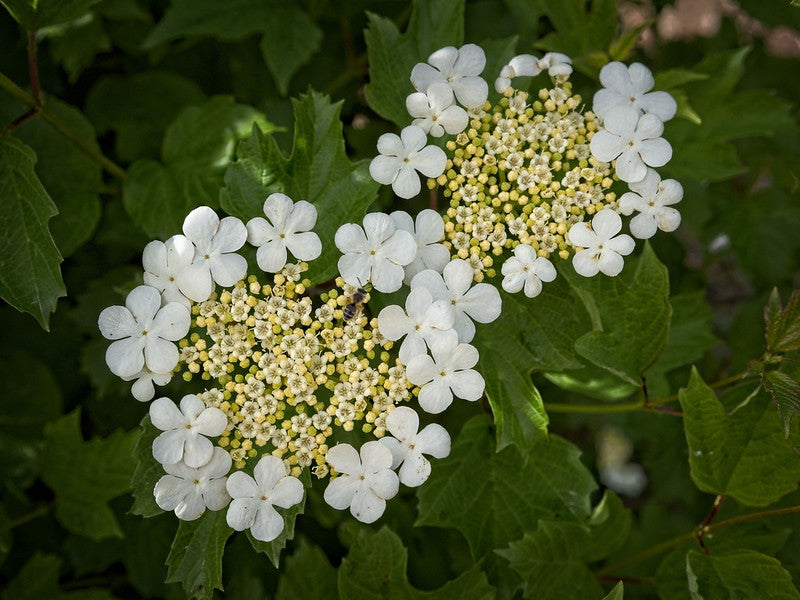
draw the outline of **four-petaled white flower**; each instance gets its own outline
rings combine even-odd
[[[213,511],[220,510],[229,504],[230,498],[226,489],[226,477],[232,462],[230,455],[223,448],[216,447],[207,463],[198,468],[190,468],[182,461],[175,464],[165,464],[164,468],[167,474],[161,477],[154,487],[154,494],[157,505],[164,510],[173,511],[180,520],[189,521],[199,518],[207,508]]]
[[[445,132],[452,135],[462,132],[466,127],[469,121],[469,117],[464,109],[454,104],[454,95],[452,89],[444,83],[433,83],[426,92],[417,92],[408,96],[406,100],[406,106],[409,113],[414,118],[412,125],[418,126],[427,134],[440,138]]]
[[[230,287],[245,276],[247,269],[247,263],[245,258],[236,253],[243,245],[248,237],[245,224],[235,217],[226,217],[221,220],[210,207],[202,206],[192,210],[183,222],[184,235],[191,240],[196,247],[193,260],[190,266],[183,270],[178,278],[178,287],[189,299],[199,302],[207,300],[214,289],[214,282],[223,287]]]
[[[152,371],[162,373],[170,372],[178,362],[178,348],[171,342],[179,340],[187,334],[190,326],[191,316],[188,308],[182,304],[174,302],[161,306],[161,296],[156,288],[148,286],[139,286],[131,291],[126,298],[125,306],[111,306],[103,310],[99,316],[98,327],[105,338],[115,340],[107,349],[105,357],[110,370],[116,375],[124,378],[135,376],[146,367]]]
[[[556,271],[553,265],[547,258],[538,256],[535,249],[528,245],[520,244],[514,249],[514,256],[509,258],[503,263],[501,271],[504,276],[502,283],[503,289],[510,293],[516,293],[523,289],[526,296],[532,298],[538,295],[542,289],[542,282],[552,282],[556,277]]]
[[[371,523],[378,519],[384,512],[387,500],[395,496],[399,489],[399,480],[397,474],[391,470],[393,459],[392,452],[378,441],[371,441],[361,445],[360,454],[349,444],[339,444],[329,449],[326,459],[330,466],[340,474],[330,482],[324,493],[324,499],[331,506],[339,510],[343,510],[349,507],[352,515],[361,522]]]
[[[411,288],[423,287],[428,289],[435,300],[445,300],[452,306],[455,315],[454,328],[461,342],[469,342],[474,338],[475,326],[472,320],[482,323],[493,322],[501,313],[501,301],[498,290],[490,284],[482,283],[472,286],[474,273],[472,267],[467,261],[456,259],[448,263],[440,274],[432,270],[426,270],[415,275],[411,282]]]
[[[680,183],[674,179],[670,179],[662,181],[660,175],[650,168],[646,177],[640,182],[629,184],[632,191],[624,194],[620,199],[619,204],[620,212],[625,215],[630,215],[634,210],[640,212],[631,219],[629,226],[632,234],[639,239],[646,239],[652,237],[658,228],[666,232],[674,231],[680,225],[681,217],[680,213],[669,205],[679,203],[683,196],[683,189]]]
[[[447,161],[446,155],[441,148],[431,145],[426,146],[427,136],[421,128],[415,125],[411,125],[404,128],[399,136],[393,133],[386,133],[380,136],[377,143],[377,148],[380,154],[372,160],[369,166],[370,174],[375,181],[384,185],[391,185],[395,194],[402,198],[411,198],[419,193],[421,184],[417,171],[430,178],[437,177],[444,172]]]
[[[426,288],[418,287],[411,290],[407,296],[405,312],[399,305],[391,305],[383,308],[378,316],[378,328],[382,335],[391,341],[396,341],[405,336],[399,351],[399,358],[404,364],[408,364],[409,360],[415,356],[426,353],[426,342],[430,344],[432,338],[452,329],[454,321],[454,312],[448,303],[443,300],[434,301],[432,295]]]
[[[179,279],[184,270],[190,266],[194,257],[195,247],[189,239],[182,235],[176,235],[164,242],[156,240],[148,243],[143,252],[142,261],[144,269],[143,280],[145,284],[155,288],[162,294],[162,300],[164,304],[171,302],[179,302],[189,306],[190,302],[179,288]]]
[[[404,274],[404,266],[412,262],[416,255],[417,243],[409,232],[398,229],[392,219],[384,213],[369,213],[364,217],[363,228],[357,224],[349,223],[342,225],[335,234],[335,245],[343,253],[338,262],[339,272],[346,283],[355,286],[363,286],[370,280],[376,290],[387,293],[397,291],[402,285]]]
[[[671,159],[672,149],[669,143],[661,137],[663,130],[663,122],[656,116],[652,114],[639,115],[638,111],[628,106],[619,106],[609,109],[604,120],[604,128],[596,132],[590,141],[590,149],[593,156],[601,161],[610,162],[616,158],[616,172],[620,179],[629,183],[641,181],[647,173],[647,166],[658,167],[665,165]]]
[[[617,235],[621,229],[622,223],[621,219],[617,213],[610,209],[606,208],[597,213],[592,220],[591,229],[586,222],[575,223],[568,232],[567,236],[570,243],[577,247],[584,248],[577,252],[573,258],[573,266],[578,274],[588,277],[596,275],[598,271],[610,276],[616,276],[622,271],[624,264],[622,256],[630,254],[634,250],[635,242],[628,234]]]
[[[610,62],[600,70],[600,80],[604,87],[594,94],[592,110],[604,120],[612,108],[620,106],[630,107],[638,111],[654,115],[664,123],[674,117],[677,109],[676,101],[670,94],[664,91],[649,92],[654,85],[654,79],[650,70],[639,62],[628,66],[620,62]]]
[[[431,465],[425,454],[438,458],[443,458],[449,455],[451,443],[450,436],[442,426],[434,423],[428,425],[418,432],[419,424],[419,417],[413,409],[405,406],[400,406],[392,410],[386,418],[386,428],[394,437],[385,436],[379,441],[391,450],[393,458],[392,469],[402,465],[398,473],[400,482],[410,487],[417,487],[426,481],[431,472]]]
[[[283,193],[274,193],[266,198],[263,209],[267,219],[258,216],[250,220],[246,226],[248,242],[257,247],[256,259],[260,268],[267,272],[274,273],[280,271],[287,263],[287,248],[297,260],[310,261],[320,256],[322,248],[318,235],[312,231],[317,219],[317,211],[313,205],[305,201],[294,202]]]
[[[479,76],[485,67],[486,59],[483,49],[474,44],[467,44],[458,49],[450,46],[439,49],[429,56],[428,60],[429,64],[419,63],[412,68],[411,81],[417,91],[426,92],[433,83],[445,83],[452,89],[459,103],[469,109],[483,106],[488,96],[488,84]]]
[[[229,526],[238,532],[249,528],[255,539],[265,542],[269,542],[277,538],[284,529],[284,519],[273,507],[289,508],[303,500],[304,489],[300,480],[287,474],[286,467],[281,459],[270,454],[261,458],[254,468],[254,478],[242,471],[235,471],[227,480],[227,491],[233,500],[228,508],[226,519]]]
[[[152,424],[163,432],[152,442],[153,457],[163,465],[173,464],[182,460],[188,467],[195,468],[200,467],[211,459],[214,447],[209,439],[203,436],[220,436],[227,427],[227,418],[224,412],[217,408],[207,407],[198,396],[189,394],[183,397],[180,403],[180,409],[169,399],[165,397],[160,398],[151,403],[149,413]]]
[[[411,359],[406,368],[406,376],[411,383],[421,386],[418,399],[421,408],[427,412],[437,414],[445,410],[452,402],[453,396],[470,401],[476,401],[483,395],[485,383],[481,375],[471,368],[478,362],[479,353],[472,345],[458,342],[458,337],[454,332],[443,334],[431,340],[430,350],[432,355],[419,355]]]
[[[571,75],[572,71],[571,60],[567,55],[560,53],[547,53],[540,59],[530,54],[524,54],[515,56],[502,68],[499,76],[495,82],[495,88],[498,93],[504,93],[511,83],[511,79],[521,76],[536,76],[546,69],[551,77]]]
[[[429,209],[424,209],[418,213],[415,220],[407,213],[403,211],[396,211],[390,214],[396,225],[397,229],[407,231],[413,235],[417,244],[417,251],[416,258],[405,267],[405,273],[404,282],[409,284],[414,275],[426,269],[431,269],[440,273],[444,267],[450,260],[450,254],[446,247],[440,243],[444,237],[444,222],[442,216],[436,211]]]
[[[172,371],[162,373],[152,371],[145,366],[142,370],[134,375],[121,378],[126,381],[136,380],[132,386],[131,392],[135,399],[141,402],[146,402],[152,399],[155,394],[154,384],[161,386],[165,385],[172,379]]]

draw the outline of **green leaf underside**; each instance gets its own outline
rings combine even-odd
[[[785,307],[782,307],[779,294],[776,287],[770,295],[769,303],[765,310],[767,351],[777,353],[788,352],[800,348],[800,290],[795,290],[791,295]]]
[[[704,382],[694,368],[687,387],[678,392],[683,411],[692,479],[700,490],[710,493],[731,496],[741,503],[750,506],[766,506],[796,488],[800,475],[800,465],[792,449],[800,442],[797,433],[785,440],[780,421],[770,407],[769,397],[762,391],[753,394],[753,386],[740,386],[727,392],[718,400],[713,391]]]
[[[415,0],[407,30],[402,34],[390,19],[368,12],[368,27],[364,33],[370,67],[370,81],[365,88],[365,97],[371,108],[380,115],[401,128],[411,123],[405,104],[406,97],[415,91],[409,79],[415,64],[427,61],[428,56],[438,49],[447,46],[461,47],[463,39],[464,0],[441,0],[425,1]],[[496,75],[483,73],[490,78]]]
[[[279,580],[275,600],[293,600],[303,598],[319,600],[338,600],[337,590],[337,570],[331,565],[323,551],[317,546],[310,544],[305,538],[301,538],[294,553],[285,560],[285,571]],[[313,573],[312,578],[308,575]]]
[[[448,600],[456,597],[465,600],[487,600],[495,597],[495,590],[488,583],[485,575],[477,565],[456,579],[433,591],[425,592],[417,590],[409,583],[406,575],[407,559],[407,551],[398,536],[387,527],[383,527],[377,532],[361,530],[350,549],[348,556],[344,559],[338,572],[338,589],[340,597],[356,600],[371,599]]]
[[[56,516],[67,529],[93,539],[122,536],[120,526],[106,502],[130,490],[130,480],[134,467],[133,451],[137,436],[136,432],[124,433],[119,431],[104,439],[83,440],[80,430],[80,411],[76,410],[45,427],[42,460],[42,479],[56,494]]]
[[[585,306],[592,319],[595,330],[584,335],[575,341],[575,350],[593,363],[608,370],[633,385],[641,386],[643,373],[659,357],[667,342],[671,312],[671,308],[668,300],[669,284],[666,267],[656,257],[649,244],[645,244],[645,248],[636,266],[633,277],[628,284],[624,275],[631,272],[628,266],[621,276],[610,278],[601,274],[591,278],[580,277],[569,265],[560,270]]]
[[[207,511],[196,521],[181,521],[167,560],[168,570],[167,583],[179,582],[188,596],[201,600],[208,600],[212,598],[214,589],[222,590],[222,559],[225,543],[234,531],[226,523],[226,511]]]
[[[273,10],[270,18],[265,23],[264,35],[261,39],[260,47],[264,60],[274,79],[281,94],[287,95],[290,78],[302,65],[306,64],[319,49],[323,38],[323,32],[309,17],[307,13],[296,6],[288,5],[277,5]]]
[[[44,329],[48,329],[50,313],[54,312],[57,299],[65,295],[66,291],[60,272],[61,256],[48,229],[48,221],[57,213],[57,209],[34,172],[36,157],[33,150],[12,136],[0,140],[0,224],[4,233],[0,240],[0,296],[18,310],[32,314]]]
[[[781,371],[769,371],[762,374],[762,382],[764,389],[768,392],[778,409],[783,425],[785,437],[789,437],[792,418],[800,413],[800,382],[790,375]]]
[[[590,513],[590,496],[596,485],[590,473],[580,462],[580,451],[567,441],[555,436],[540,439],[520,449],[508,448],[496,453],[487,418],[475,417],[466,424],[454,443],[449,457],[435,464],[430,479],[418,490],[419,516],[416,524],[455,528],[464,535],[476,560],[520,537],[525,530],[539,519],[558,518],[568,521],[584,521]]]
[[[352,164],[346,155],[342,133],[342,124],[339,118],[341,103],[332,104],[327,96],[312,91],[293,101],[295,120],[294,146],[288,158],[282,153],[273,139],[256,130],[251,137],[239,144],[237,158],[225,175],[225,186],[221,192],[221,205],[225,211],[246,221],[255,216],[263,216],[263,203],[270,193],[283,192],[295,201],[305,200],[315,205],[319,217],[314,230],[320,237],[323,248],[322,255],[315,260],[308,273],[313,285],[336,276],[339,253],[334,244],[334,235],[340,225],[347,222],[359,222],[374,199],[379,185],[369,176],[367,160]]]
[[[717,598],[757,598],[761,600],[797,600],[800,595],[792,583],[792,577],[776,559],[751,550],[736,550],[725,554],[707,555],[692,549],[686,556],[686,570],[691,600],[713,600]]]

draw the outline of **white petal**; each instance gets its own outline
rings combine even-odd
[[[629,226],[632,234],[639,239],[649,239],[657,232],[657,224],[655,216],[649,213],[640,213],[631,219]]]
[[[517,293],[522,290],[526,280],[524,273],[520,269],[506,273],[501,283],[503,289],[509,293]],[[512,257],[503,264],[504,272],[506,266],[515,258]]]
[[[405,155],[405,149],[402,141],[400,137],[393,133],[385,133],[380,136],[377,142],[377,149],[380,154],[389,157],[401,157]]]
[[[498,290],[494,286],[484,283],[479,283],[468,291],[458,303],[458,307],[471,318],[480,323],[489,323],[498,318],[501,312],[501,301]]]
[[[472,369],[456,372],[448,378],[448,382],[455,396],[468,401],[477,401],[484,393],[485,383],[481,375],[476,371]]]
[[[635,242],[631,237],[626,234],[622,234],[610,240],[606,243],[606,247],[621,255],[627,255],[631,253],[635,247]]]
[[[592,221],[592,227],[597,236],[601,240],[606,240],[610,239],[620,231],[622,227],[622,223],[621,219],[617,213],[611,209],[603,209],[595,215]]]
[[[662,121],[657,116],[650,114],[645,114],[639,118],[636,129],[636,133],[640,140],[659,138],[663,133],[664,126]]]
[[[423,130],[416,126],[411,125],[404,127],[401,131],[400,136],[404,149],[404,156],[408,156],[413,152],[418,152],[424,147],[427,142],[427,136]]]
[[[206,506],[201,494],[197,493],[197,490],[192,490],[175,509],[175,513],[178,518],[185,521],[192,521],[197,519],[205,512]]]
[[[532,298],[538,296],[542,289],[542,285],[541,281],[539,277],[533,274],[531,274],[525,281],[524,288],[524,292],[526,296]]]
[[[582,250],[577,252],[573,258],[573,266],[576,272],[581,275],[587,277],[591,277],[599,273],[598,262],[591,251],[587,250]]]
[[[535,76],[539,74],[540,70],[538,66],[538,59],[536,56],[528,54],[516,55],[511,59],[508,66],[513,70],[513,76],[517,77],[522,76]]]
[[[381,470],[391,468],[392,460],[391,452],[376,440],[364,443],[361,447],[360,451],[361,463],[364,469],[368,473],[375,473]]]
[[[459,50],[452,46],[446,46],[432,53],[428,58],[428,63],[443,72],[452,71],[456,62],[459,57]]]
[[[207,249],[218,229],[220,222],[219,218],[215,212],[208,206],[201,206],[191,211],[184,220],[183,227],[183,231],[186,236],[199,247],[202,246],[204,252]]]
[[[623,151],[625,142],[619,136],[604,130],[600,130],[595,133],[590,142],[590,151],[594,157],[604,162],[610,162],[618,156]]]
[[[209,480],[205,485],[202,493],[204,502],[209,509],[213,511],[221,510],[227,506],[231,499],[226,490],[226,478]]]
[[[394,497],[399,491],[399,483],[397,475],[388,467],[377,472],[367,475],[366,479],[369,487],[377,496],[383,499],[389,499]],[[376,442],[383,452],[384,451],[391,457],[391,452],[382,444]]]
[[[629,183],[634,183],[640,181],[646,176],[647,168],[636,150],[632,148],[624,150],[615,163],[615,170],[620,179]]]
[[[379,155],[370,162],[369,169],[371,177],[378,183],[385,185],[389,185],[394,183],[404,163],[402,158],[390,156]]]
[[[358,225],[351,223],[347,223],[339,227],[335,235],[335,244],[339,250],[343,253],[362,252],[366,246],[367,240],[363,229]]]
[[[184,444],[186,437],[185,430],[177,429],[171,429],[161,434],[153,440],[152,449],[153,455],[156,460],[163,465],[173,464],[178,462],[183,458],[184,452]]]
[[[173,302],[165,305],[156,314],[148,334],[156,335],[167,340],[173,341],[177,341],[187,335],[191,322],[191,317],[189,309],[182,304]]]
[[[641,98],[639,104],[646,112],[654,115],[665,122],[671,119],[675,116],[677,109],[677,104],[674,98],[668,92],[662,91],[657,91],[647,94]]]
[[[244,244],[247,238],[247,230],[243,222],[238,218],[229,216],[224,218],[220,221],[218,230],[212,241],[212,249],[221,253],[237,252]]]
[[[152,371],[161,372],[169,372],[177,365],[179,356],[177,347],[172,343],[163,339],[153,336],[149,336],[150,338],[146,343],[144,350],[144,358],[147,368]],[[116,344],[121,342],[114,342]]]
[[[228,473],[232,464],[232,460],[229,453],[220,447],[215,447],[211,459],[207,464],[203,466],[201,470],[204,475],[211,478],[218,478],[222,477]]]
[[[446,155],[442,149],[436,146],[429,145],[417,152],[414,156],[409,158],[409,165],[420,172],[425,176],[431,178],[437,177],[443,173],[445,169],[447,161]]]
[[[416,447],[419,452],[438,458],[443,458],[449,455],[451,446],[451,439],[446,429],[440,425],[433,423],[427,426],[416,435]]]
[[[567,233],[567,237],[570,243],[577,247],[589,248],[595,245],[598,240],[597,234],[591,230],[588,223],[584,222],[574,223]]]
[[[342,510],[350,507],[357,492],[360,487],[359,481],[357,477],[347,475],[343,475],[331,480],[324,492],[324,500],[335,509]]]
[[[271,193],[265,200],[263,207],[263,211],[274,228],[278,229],[283,229],[289,216],[293,210],[294,204],[291,198],[282,193]]]
[[[248,496],[242,497],[235,496],[229,507],[226,514],[226,520],[229,526],[236,531],[243,531],[253,526],[260,501]],[[234,475],[245,474],[241,472],[235,472],[228,480],[228,484]],[[228,490],[230,494],[230,486]]]
[[[360,471],[361,467],[361,460],[357,451],[349,444],[338,444],[330,448],[326,456],[327,461],[337,472],[350,474]]]
[[[431,414],[438,414],[444,411],[452,403],[453,397],[452,391],[443,378],[440,378],[422,386],[418,398],[419,405],[422,409]]]
[[[381,310],[378,316],[378,328],[383,335],[389,340],[396,341],[408,333],[413,325],[411,321],[402,308],[396,305],[390,305]]]
[[[485,67],[486,61],[485,51],[479,46],[475,44],[464,44],[458,51],[458,56],[453,66],[454,71],[463,76],[479,76]]]
[[[279,235],[273,226],[265,219],[261,217],[256,217],[247,222],[246,228],[248,233],[247,241],[254,246],[261,246],[274,239]]]
[[[297,477],[289,476],[285,476],[276,484],[269,495],[269,499],[271,503],[282,508],[288,508],[297,504],[302,501],[304,493],[303,485]]]
[[[227,417],[224,412],[217,408],[213,407],[207,407],[197,417],[194,424],[198,432],[204,435],[213,437],[221,435],[227,426]]]
[[[389,293],[399,290],[403,283],[404,273],[403,267],[385,260],[382,261],[372,269],[371,279],[374,289],[380,292]]]
[[[286,222],[287,231],[293,232],[306,231],[313,229],[316,224],[318,215],[315,205],[302,200],[295,203],[292,211]]]
[[[141,402],[146,402],[152,399],[155,393],[155,391],[152,378],[147,373],[138,378],[132,386],[131,391],[135,399]]]
[[[539,257],[533,261],[532,272],[536,274],[536,276],[544,282],[551,282],[556,278],[557,274],[556,270],[552,263],[547,258]]]
[[[659,229],[666,232],[670,232],[676,230],[680,224],[681,220],[681,216],[678,210],[668,207],[664,207],[657,213],[657,221]]]
[[[488,85],[486,81],[479,77],[461,77],[463,78],[452,80],[451,85],[459,103],[469,109],[481,107],[486,102],[488,95]]]
[[[242,471],[234,471],[226,481],[226,488],[230,496],[235,499],[240,498],[254,498],[259,492],[256,482],[253,478]],[[233,508],[233,502],[230,507]],[[242,506],[240,503],[236,506]],[[229,516],[231,511],[229,510]],[[243,528],[249,527],[249,525]]]
[[[668,163],[672,157],[672,148],[668,141],[662,138],[650,139],[643,141],[640,145],[639,152],[643,161],[648,165],[654,167],[661,167]]]
[[[187,493],[191,488],[191,484],[187,484],[186,480],[170,475],[164,475],[158,481],[155,486],[154,491],[155,500],[157,505],[164,510],[171,511],[183,500]]]
[[[118,376],[123,378],[132,376],[141,371],[145,364],[141,338],[126,338],[112,343],[107,349],[105,355],[105,360],[111,372]]]
[[[183,294],[188,298],[197,302],[202,302],[208,299],[214,287],[210,269],[204,262],[195,263],[188,267],[179,274],[177,278],[178,287]]]
[[[265,542],[269,542],[277,538],[284,529],[284,520],[270,504],[266,502],[262,502],[258,508],[254,522],[250,529],[252,534],[255,539]]]
[[[102,334],[106,339],[115,340],[139,334],[141,329],[131,313],[126,307],[120,306],[112,306],[104,309],[100,314],[98,321],[98,326]]]
[[[286,466],[280,458],[270,455],[261,457],[254,470],[254,477],[260,489],[266,491],[273,489],[277,483],[287,475]]]
[[[437,121],[444,129],[448,134],[453,135],[460,133],[467,127],[469,120],[467,112],[459,106],[452,106],[445,109],[438,117]],[[443,167],[442,172],[445,171]]]
[[[415,169],[407,165],[405,165],[398,170],[395,179],[391,183],[393,192],[399,197],[405,199],[410,199],[417,195],[421,189],[421,185],[419,177]],[[377,181],[381,183],[376,177],[372,177]]]
[[[621,62],[615,61],[607,64],[601,69],[599,77],[600,81],[604,87],[609,88],[622,93],[628,93],[631,83],[628,68]]]
[[[599,270],[606,275],[612,277],[618,275],[622,270],[624,266],[624,261],[618,253],[613,251],[605,251],[600,254],[599,260],[597,262]]]
[[[431,464],[420,452],[410,452],[406,457],[398,473],[400,482],[409,487],[418,487],[427,480],[431,472]]]
[[[285,266],[287,259],[286,244],[279,238],[268,241],[259,247],[256,253],[256,260],[258,265],[264,272],[275,273],[279,271]]]
[[[286,238],[286,245],[295,258],[302,261],[310,261],[320,257],[322,250],[322,246],[319,236],[313,232],[305,232],[301,233],[296,233]]]
[[[403,461],[407,452],[407,447],[401,444],[400,441],[390,436],[385,436],[379,440],[379,441],[391,451],[393,456],[392,469],[396,469]]]
[[[413,289],[417,287],[425,287],[432,295],[437,300],[445,300],[449,301],[451,299],[446,285],[443,279],[443,275],[431,269],[428,269],[416,274],[412,279],[410,286]]]
[[[630,83],[634,92],[638,94],[649,91],[654,85],[654,79],[651,71],[644,65],[640,63],[633,63],[627,68]]]
[[[186,465],[192,468],[198,468],[208,464],[213,455],[214,447],[211,441],[195,432],[190,433],[192,434],[185,436],[183,451],[183,459]]]
[[[231,253],[226,253],[212,258],[209,262],[213,279],[223,287],[230,287],[236,284],[240,280],[244,278],[247,272],[247,262],[245,258],[237,254]]]
[[[385,500],[379,497],[370,490],[363,490],[356,494],[350,507],[351,514],[358,520],[364,523],[371,523],[377,520],[384,513],[386,504]]]
[[[635,193],[631,192],[626,192],[621,197],[619,201],[619,208],[622,215],[630,215],[634,210],[641,211],[647,206],[647,204],[642,197]]]
[[[431,111],[427,93],[415,92],[406,97],[406,107],[410,116],[418,118],[424,118],[428,116]]]
[[[184,427],[187,421],[186,417],[174,403],[169,398],[161,397],[153,402],[149,408],[149,414],[151,422],[153,426],[163,431]]]
[[[372,268],[371,261],[362,254],[344,254],[337,262],[339,272],[346,283],[356,286],[362,286],[369,281]]]
[[[159,291],[152,287],[144,285],[135,288],[130,292],[126,298],[126,306],[137,320],[140,325],[148,323],[155,315],[161,307],[161,297]]]
[[[404,441],[412,440],[416,435],[419,427],[419,418],[416,412],[408,406],[399,406],[390,412],[386,418],[386,428],[393,436],[399,440]]]
[[[415,385],[424,385],[436,378],[438,375],[435,363],[431,357],[427,355],[422,355],[412,358],[406,366],[406,376],[409,381]]]
[[[448,263],[443,270],[443,278],[453,298],[459,298],[464,295],[473,283],[473,269],[467,261],[461,259],[457,259]]]

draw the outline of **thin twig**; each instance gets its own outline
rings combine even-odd
[[[40,109],[35,107],[18,117],[4,128],[0,134],[0,141],[12,133],[28,120],[34,117],[38,114]]]
[[[42,106],[42,97],[38,69],[37,53],[36,30],[30,30],[28,33],[28,69],[32,95],[37,107]]]

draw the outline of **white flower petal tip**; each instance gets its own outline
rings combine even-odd
[[[621,214],[630,215],[635,211],[639,213],[630,221],[630,229],[632,234],[639,239],[647,239],[653,236],[658,229],[667,232],[674,231],[680,225],[681,215],[672,205],[679,203],[683,196],[683,189],[679,182],[673,179],[662,181],[660,175],[655,171],[649,168],[648,173],[642,181],[629,185],[632,191],[625,193],[620,199],[619,206]]]
[[[398,230],[408,231],[415,239],[417,246],[417,253],[415,259],[405,267],[404,283],[409,284],[414,275],[426,269],[431,269],[441,273],[444,267],[450,260],[450,252],[441,242],[444,238],[444,220],[438,212],[430,209],[424,209],[418,213],[415,222],[409,214],[403,211],[396,211],[390,214],[396,225]]]
[[[128,381],[135,380],[131,390],[133,397],[140,402],[148,402],[154,397],[155,393],[154,385],[163,386],[167,384],[172,378],[172,372],[161,373],[151,371],[145,367],[138,373],[132,376],[122,377],[123,380]]]
[[[393,437],[384,437],[380,441],[392,451],[393,461],[393,468],[400,467],[399,474],[400,483],[410,487],[417,487],[426,481],[431,472],[431,464],[424,454],[442,459],[450,454],[451,438],[443,427],[437,424],[431,424],[418,432],[419,418],[415,411],[409,407],[401,406],[391,411],[386,419],[386,428]]]
[[[212,458],[214,446],[206,436],[214,437],[222,434],[228,423],[225,413],[214,407],[207,407],[197,395],[185,395],[181,401],[179,409],[172,401],[165,397],[155,400],[150,406],[149,414],[152,424],[163,432],[153,442],[153,457],[163,465],[173,464],[182,461],[190,468],[198,468],[205,464]]]
[[[250,220],[246,226],[248,242],[258,248],[256,256],[257,263],[262,270],[273,273],[280,271],[287,263],[287,249],[297,260],[310,261],[319,257],[322,250],[320,238],[312,230],[317,220],[317,211],[313,205],[305,201],[293,202],[286,194],[275,193],[266,198],[263,209],[266,219],[259,217]]]
[[[467,109],[471,109],[483,106],[488,96],[488,84],[479,76],[486,64],[486,58],[483,49],[474,44],[467,44],[458,49],[450,46],[438,50],[429,56],[428,63],[419,63],[412,68],[411,81],[415,88],[420,92],[426,93],[433,84],[439,83],[450,87],[459,103]]]
[[[609,111],[616,107],[629,107],[635,110],[640,114],[646,113],[656,116],[664,123],[675,116],[677,108],[677,103],[671,95],[663,91],[649,92],[654,84],[654,79],[649,69],[640,63],[634,63],[628,67],[620,62],[610,62],[602,68],[600,74],[600,80],[604,88],[595,93],[593,100],[593,111],[602,118],[605,119]]]
[[[165,242],[153,241],[146,246],[143,252],[142,262],[144,269],[143,280],[145,284],[155,288],[162,294],[162,305],[171,302],[180,302],[188,307],[190,303],[189,299],[180,291],[178,280],[182,274],[193,262],[195,248],[191,241],[183,235],[175,235]]]
[[[617,213],[610,209],[606,208],[597,213],[593,218],[591,229],[587,223],[581,222],[574,224],[567,234],[568,241],[574,246],[579,249],[573,258],[573,265],[577,273],[590,278],[600,272],[612,277],[618,275],[622,271],[624,264],[622,256],[630,254],[635,246],[634,240],[626,234],[617,235],[621,229],[622,223],[621,219]]]
[[[557,274],[555,268],[547,258],[538,256],[535,250],[530,246],[520,244],[514,250],[514,256],[506,260],[502,265],[501,272],[504,277],[502,284],[503,289],[510,293],[516,293],[523,290],[526,296],[532,298],[538,295],[542,289],[542,282],[550,282],[554,280]]]
[[[324,499],[331,506],[339,510],[350,509],[351,514],[358,520],[365,523],[371,523],[377,520],[384,512],[387,500],[395,496],[399,490],[399,479],[397,474],[391,470],[393,459],[392,452],[378,441],[371,441],[363,444],[359,454],[350,444],[339,444],[329,449],[326,458],[330,467],[339,473],[328,485],[324,493]]]
[[[527,54],[518,55],[513,58],[502,68],[498,77],[495,81],[495,90],[502,94],[506,91],[515,77],[526,76],[536,76],[546,70],[551,77],[567,78],[572,72],[571,59],[566,55],[559,53],[547,53],[540,59],[533,55]]]
[[[441,138],[445,133],[452,135],[462,132],[466,127],[469,121],[469,117],[464,109],[454,104],[455,99],[451,87],[443,83],[434,83],[428,89],[426,93],[418,92],[410,95],[406,100],[406,106],[410,115],[415,118],[411,125],[419,126],[426,134]]]
[[[231,501],[226,488],[226,476],[231,466],[232,462],[229,454],[221,448],[217,447],[207,463],[197,468],[188,467],[183,461],[173,464],[163,466],[167,474],[161,477],[154,487],[154,495],[157,505],[164,510],[173,511],[179,519],[189,521],[196,520],[208,509],[214,511],[223,509]]]
[[[361,287],[370,281],[376,290],[388,293],[397,291],[402,285],[405,272],[403,267],[409,264],[416,258],[417,246],[414,236],[407,231],[398,229],[394,220],[384,213],[368,213],[363,220],[363,227],[350,223],[340,226],[335,235],[335,244],[343,254],[338,263],[339,272],[346,283]]]
[[[421,183],[417,172],[429,178],[436,178],[444,172],[448,160],[442,149],[431,145],[426,146],[427,139],[425,131],[416,125],[410,125],[402,130],[400,136],[392,133],[387,133],[380,136],[377,146],[380,155],[372,160],[369,167],[370,174],[375,181],[384,185],[390,185],[397,196],[407,199],[415,196],[421,191]]]

